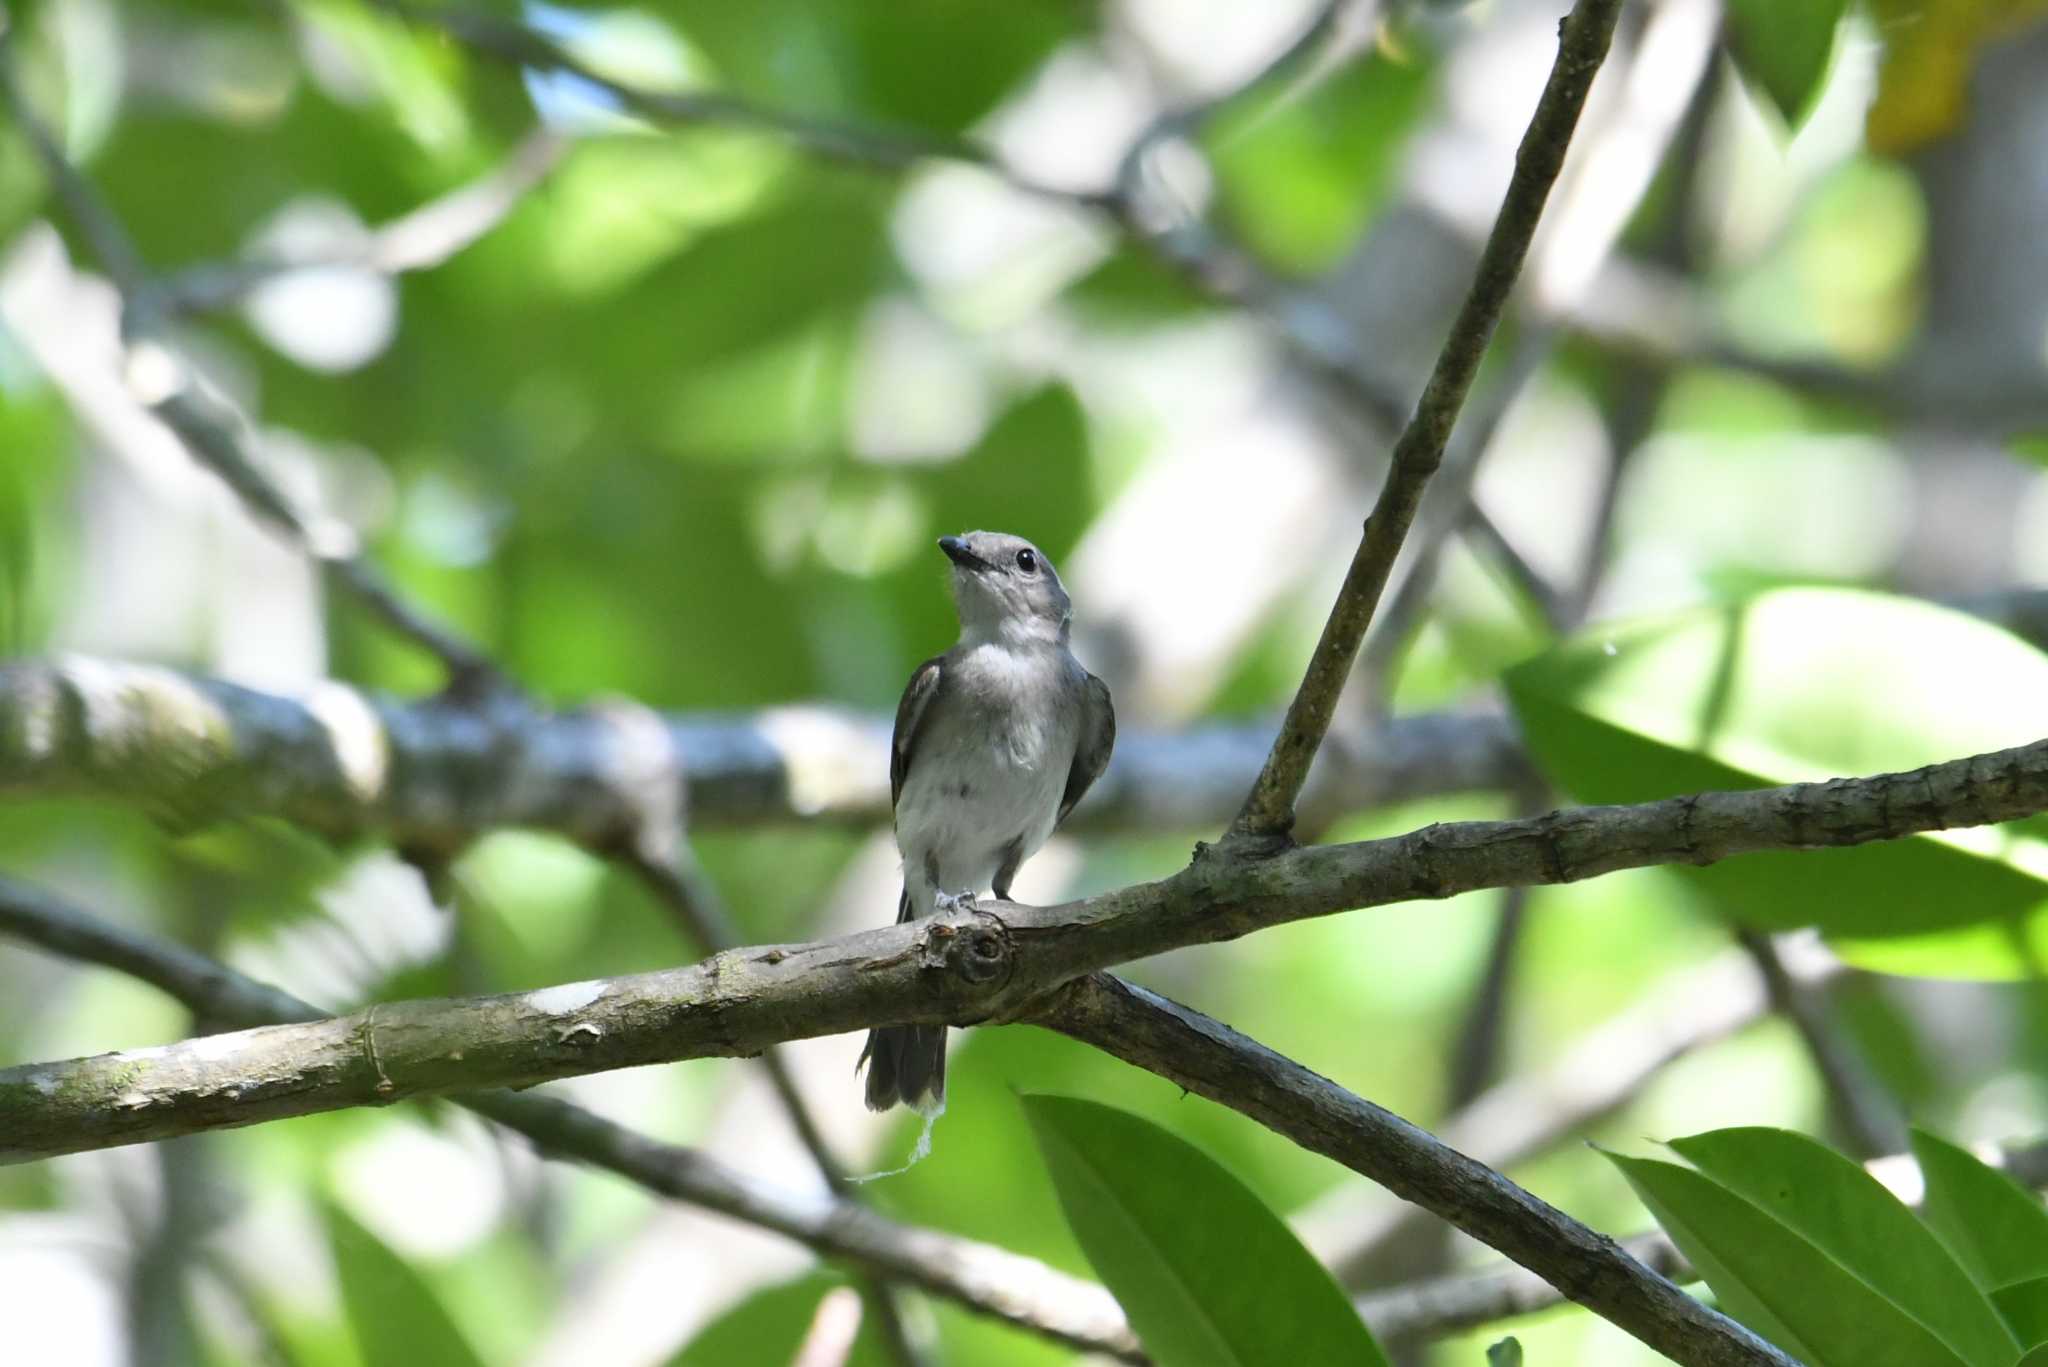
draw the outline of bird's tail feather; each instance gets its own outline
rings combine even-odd
[[[867,1066],[866,1103],[871,1110],[884,1111],[899,1102],[928,1113],[943,1108],[946,1030],[944,1026],[915,1025],[871,1030],[857,1066]],[[915,918],[907,886],[900,894],[898,924]]]
[[[882,1111],[900,1103],[922,1110],[944,1105],[946,1026],[912,1025],[871,1030],[860,1061],[867,1066],[866,1103],[871,1110]]]

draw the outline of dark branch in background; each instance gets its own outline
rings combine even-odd
[[[634,852],[650,835],[649,810],[677,811],[697,830],[822,821],[869,827],[888,820],[888,719],[824,706],[782,707],[751,714],[660,714],[635,705],[608,702],[556,713],[504,696],[481,709],[443,698],[402,702],[327,681],[296,698],[158,667],[73,656],[0,665],[0,795],[83,797],[141,807],[183,829],[240,817],[273,816],[337,839],[379,834],[406,848],[455,852],[477,834],[506,826],[550,831],[604,853]],[[1432,714],[1396,719],[1326,753],[1308,796],[1331,815],[1455,792],[1512,790],[1531,782],[1531,770],[1510,722],[1498,712]],[[1215,829],[1229,819],[1263,756],[1270,727],[1232,722],[1171,733],[1130,730],[1120,737],[1112,766],[1077,810],[1069,830],[1175,832]]]
[[[1854,845],[1949,827],[1998,823],[2048,811],[2048,741],[1899,774],[1553,812],[1533,819],[1437,824],[1388,840],[1292,849],[1252,862],[1208,850],[1175,876],[1050,908],[1003,902],[821,942],[733,950],[688,967],[503,996],[380,1004],[350,1017],[0,1071],[0,1161],[19,1161],[333,1109],[486,1086],[517,1086],[581,1074],[693,1057],[747,1055],[785,1041],[893,1024],[973,1024],[1028,1014],[1043,994],[1085,974],[1183,946],[1221,941],[1307,917],[1495,887],[1572,881],[1619,869],[1682,862],[1701,864],[1752,851]]]
[[[1025,193],[1044,198],[1100,207],[1105,196],[1082,190],[1040,183],[1006,164],[994,150],[971,139],[936,134],[905,127],[865,127],[787,112],[718,91],[673,91],[648,88],[612,78],[537,30],[472,10],[409,3],[405,0],[372,0],[399,17],[438,30],[471,49],[518,66],[572,75],[610,94],[631,112],[656,123],[713,125],[775,137],[823,157],[870,169],[895,170],[926,161],[962,162],[982,168]]]
[[[1448,1062],[1445,1097],[1453,1113],[1480,1095],[1499,1070],[1512,984],[1528,908],[1529,888],[1507,888],[1500,899],[1486,959],[1468,1011],[1461,1022]]]
[[[1144,1360],[1118,1306],[1103,1289],[1025,1257],[968,1239],[897,1223],[839,1196],[811,1196],[753,1178],[700,1151],[652,1140],[563,1100],[534,1093],[470,1092],[456,1102],[524,1135],[549,1157],[601,1167],[651,1190],[785,1235],[829,1257],[893,1277],[1068,1345],[1136,1362]],[[0,876],[0,933],[70,958],[100,965],[145,981],[223,1027],[321,1019],[317,1008],[192,950],[108,924],[37,888]]]
[[[1643,1266],[1607,1239],[1418,1128],[1205,1016],[1107,975],[1094,975],[1072,984],[1040,1010],[1038,1022],[1168,1078],[1372,1179],[1488,1243],[1580,1303],[1684,1367],[1793,1367],[1792,1359]]]
[[[1159,113],[1130,143],[1119,161],[1114,191],[1124,211],[1143,202],[1148,161],[1162,145],[1193,138],[1212,116],[1244,96],[1299,70],[1309,78],[1341,61],[1345,47],[1357,44],[1370,27],[1360,22],[1363,12],[1377,7],[1366,0],[1323,0],[1299,35],[1260,69],[1231,89]]]
[[[1332,612],[1270,754],[1231,830],[1234,835],[1260,838],[1284,836],[1293,824],[1295,803],[1333,715],[1335,705],[1428,482],[1437,469],[1462,404],[1510,296],[1594,78],[1606,54],[1621,7],[1620,0],[1580,0],[1562,24],[1558,56],[1516,158],[1515,170],[1472,283],[1414,414],[1395,445],[1385,481]]]
[[[1908,1138],[1906,1119],[1897,1104],[1881,1087],[1866,1061],[1832,1018],[1824,992],[1792,971],[1778,945],[1765,933],[1745,929],[1737,931],[1737,940],[1754,965],[1774,1009],[1793,1025],[1819,1073],[1835,1119],[1850,1151],[1863,1159],[1906,1150]]]

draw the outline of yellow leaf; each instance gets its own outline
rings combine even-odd
[[[1954,131],[1964,118],[1971,70],[1982,47],[2015,33],[2048,12],[2048,0],[1871,0],[1884,51],[1876,96],[1866,118],[1866,137],[1870,149],[1881,154],[1903,155]]]

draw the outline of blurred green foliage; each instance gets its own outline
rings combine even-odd
[[[876,175],[763,133],[710,125],[650,131],[573,82],[522,73],[352,0],[263,7],[49,0],[10,7],[23,78],[156,271],[254,253],[308,209],[374,230],[494,174],[549,120],[578,134],[551,171],[471,246],[390,282],[391,328],[352,366],[318,365],[276,338],[257,307],[187,320],[182,334],[267,430],[295,439],[287,473],[356,527],[405,591],[456,623],[544,698],[623,694],[660,707],[746,709],[817,698],[886,713],[909,670],[954,633],[932,536],[982,525],[1027,532],[1068,572],[1110,547],[1157,591],[1238,553],[1231,536],[1190,547],[1175,535],[1186,511],[1245,495],[1191,476],[1190,446],[1242,437],[1247,467],[1269,455],[1215,396],[1296,427],[1322,421],[1260,327],[1101,222],[1032,230],[1040,206],[951,167]],[[1890,421],[1712,352],[1649,377],[1640,359],[1575,336],[1507,419],[1480,493],[1553,580],[1576,576],[1608,442],[1640,411],[1614,521],[1614,574],[1639,625],[1594,624],[1563,642],[1498,559],[1455,545],[1394,685],[1398,711],[1466,705],[1506,686],[1548,776],[1577,799],[1620,800],[1917,764],[2039,732],[2040,653],[1980,622],[1864,592],[1900,578],[1916,474]],[[661,1258],[661,1205],[603,1174],[537,1166],[437,1110],[332,1115],[210,1137],[211,1170],[237,1213],[201,1240],[220,1265],[198,1274],[215,1362],[525,1361],[633,1257]],[[164,831],[132,812],[40,800],[0,807],[0,864],[90,894],[108,916],[211,950],[325,1004],[531,986],[670,965],[698,952],[635,882],[552,836],[498,832],[465,852],[440,910],[376,849],[332,848],[278,825]],[[1734,56],[1802,141],[1758,143],[1742,108],[1710,122],[1719,194],[1667,233],[1693,166],[1668,166],[1628,236],[1629,251],[1675,235],[1688,305],[1757,357],[1870,367],[1910,349],[1936,249],[1912,168],[1852,146],[1826,153],[1825,101],[1862,47],[1823,4],[1732,7]],[[0,328],[0,653],[118,652],[217,673],[250,665],[241,630],[284,641],[305,624],[265,606],[287,591],[238,557],[238,515],[167,451],[125,439],[53,348]],[[958,0],[666,0],[644,9],[536,6],[523,11],[602,67],[643,81],[735,93],[792,115],[939,135],[996,134],[1038,94],[1034,135],[1079,161],[1117,139],[1082,94],[1137,41],[1110,8],[1058,0],[975,7]],[[1932,973],[2020,969],[2000,918],[2034,912],[2041,873],[2032,825],[1996,836],[1619,876],[1531,895],[1497,1071],[1522,1074],[1726,943],[1726,917],[1855,933],[1935,928],[1928,940],[1854,941],[1859,961]],[[1272,273],[1332,294],[1480,79],[1454,63],[1493,8],[1408,7],[1332,68],[1225,101],[1193,136],[1210,220]],[[1300,924],[1132,970],[1382,1104],[1430,1124],[1450,1107],[1447,1059],[1494,940],[1499,898],[1481,896]],[[1212,1153],[1267,1208],[1296,1214],[1348,1177],[1224,1109],[1050,1033],[1013,1025],[956,1036],[950,1108],[926,1162],[863,1191],[880,1209],[1090,1273],[1016,1102],[1019,1091],[1103,1099]],[[2048,1123],[2048,999],[2034,986],[1862,984],[1838,997],[1842,1023],[1912,1113],[1949,1132]],[[1366,484],[1346,425],[1301,516],[1340,505],[1341,542],[1293,528],[1258,612],[1200,668],[1119,697],[1126,728],[1274,714],[1300,677]],[[889,917],[888,857],[865,832],[803,827],[706,835],[697,851],[749,938],[783,941]],[[1593,1134],[1608,1142],[1756,1122],[1820,1128],[1826,1106],[1792,1031],[1774,1024],[1684,1061]],[[0,1059],[47,1058],[179,1038],[196,1023],[146,987],[0,948]],[[690,1309],[702,1337],[662,1345],[678,1364],[786,1361],[842,1272],[782,1272]],[[1886,74],[1871,128],[1952,129],[1942,53],[1974,53],[2007,19],[1941,0],[1925,29],[1877,17]],[[724,1121],[748,1102],[746,1065],[708,1063],[595,1080],[586,1098],[658,1137],[735,1147]],[[408,696],[440,687],[436,668],[347,603],[306,594],[321,670]],[[0,1249],[32,1218],[81,1220],[126,1248],[148,1225],[104,1215],[113,1178],[87,1163],[0,1168]],[[11,127],[0,130],[0,224],[13,280],[52,217],[82,270],[94,264]],[[1646,1219],[1615,1175],[1577,1149],[1519,1164],[1514,1176],[1606,1232]],[[1195,832],[1089,839],[1061,876],[1076,896],[1181,866]],[[1570,1309],[1516,1329],[1530,1363],[1642,1364],[1648,1352]],[[948,1362],[1052,1365],[1070,1353],[943,1304],[933,1314]],[[1343,815],[1326,836],[1359,840],[1516,810],[1502,794]],[[1088,649],[1138,651],[1140,635],[1076,595]],[[859,1166],[893,1164],[915,1122],[868,1134]],[[749,1134],[737,1146],[777,1182],[810,1178]],[[1480,1361],[1500,1332],[1480,1329],[1437,1350],[1443,1363]],[[1130,86],[1174,104],[1184,77],[1166,59]],[[910,329],[953,368],[904,364],[891,328]],[[352,327],[343,307],[313,304],[315,329]]]

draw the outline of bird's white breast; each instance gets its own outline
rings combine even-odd
[[[929,911],[931,893],[987,890],[1011,842],[1020,842],[1025,858],[1042,846],[1053,828],[1079,739],[1078,709],[1069,695],[1064,652],[1015,650],[992,644],[965,650],[948,662],[947,696],[936,700],[924,721],[896,813],[896,830],[907,884],[919,914]]]

